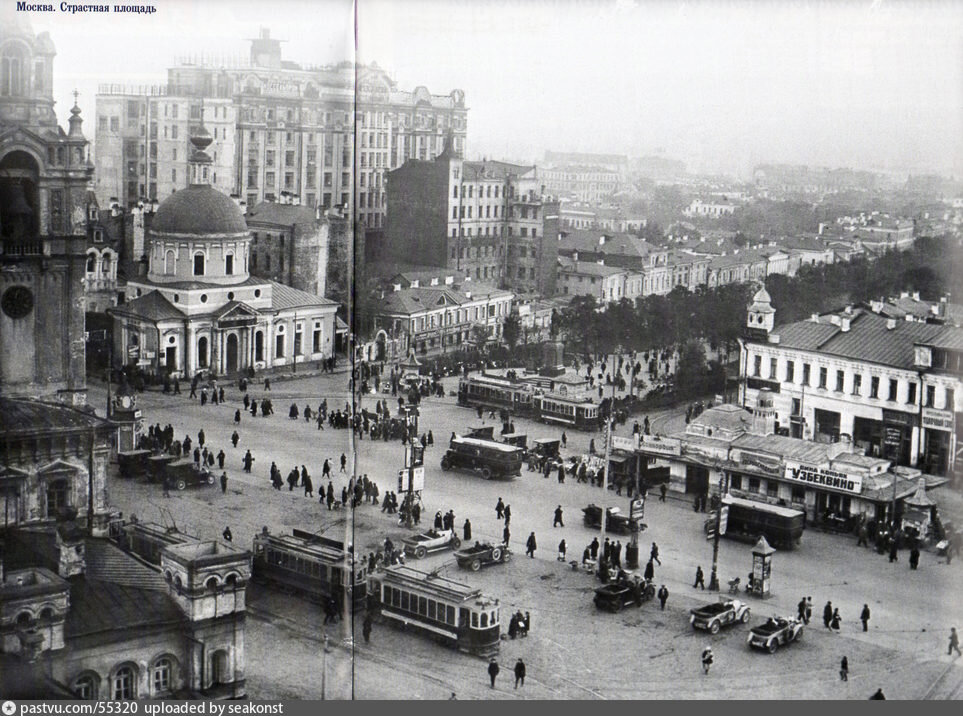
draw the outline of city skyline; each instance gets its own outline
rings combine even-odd
[[[351,45],[354,9],[348,2],[292,3],[266,20],[260,3],[196,4],[178,1],[158,3],[155,15],[75,15],[68,22],[31,12],[37,31],[49,30],[58,51],[55,91],[60,122],[64,123],[76,87],[85,118],[93,117],[93,96],[101,83],[139,84],[164,83],[167,68],[184,55],[245,58],[250,39],[264,26],[284,41],[284,59],[307,66],[355,59],[384,67],[403,89],[424,85],[438,94],[463,88],[469,110],[468,156],[539,161],[547,150],[663,155],[684,160],[691,172],[731,173],[746,179],[756,163],[779,162],[897,172],[963,174],[963,45],[963,7],[947,3],[858,3],[831,5],[804,2],[759,8],[737,3],[533,2],[517,5],[502,2],[468,3],[428,0],[400,5],[379,0],[358,3],[357,57]],[[306,15],[324,20],[310,33],[304,32]]]

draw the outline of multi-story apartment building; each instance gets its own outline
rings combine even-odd
[[[741,342],[741,404],[755,406],[761,390],[770,391],[777,424],[789,435],[824,442],[850,441],[864,454],[892,460],[899,465],[917,466],[929,473],[944,475],[953,468],[960,428],[957,415],[963,404],[963,328],[887,318],[859,308],[809,318],[774,329],[775,313],[767,292],[757,292],[748,315],[749,336]]]
[[[410,158],[429,160],[440,153],[450,132],[455,150],[464,151],[468,115],[461,89],[439,96],[420,86],[411,91],[400,90],[386,72],[376,66],[359,66],[346,62],[334,66],[308,67],[281,59],[281,42],[264,29],[252,43],[249,62],[240,65],[186,60],[169,69],[167,86],[133,91],[105,85],[97,96],[97,132],[98,195],[104,204],[114,195],[126,206],[142,196],[162,200],[178,185],[176,176],[187,172],[188,125],[203,122],[213,135],[214,187],[240,196],[248,206],[280,197],[283,191],[298,196],[304,205],[355,211],[360,225],[376,228],[384,226],[385,199],[384,175]]]
[[[594,262],[571,260],[562,256],[559,260],[558,282],[560,293],[567,296],[592,296],[599,305],[616,302],[629,297],[626,293],[626,286],[631,283],[633,292],[636,296],[641,294],[641,276],[625,269]]]
[[[388,176],[388,220],[383,241],[369,246],[369,259],[443,266],[476,280],[493,282],[517,292],[551,295],[555,292],[558,222],[557,203],[543,203],[535,167],[491,160],[466,162],[453,149],[430,161],[410,160]]]
[[[558,165],[541,169],[539,173],[546,192],[553,195],[571,197],[583,202],[599,203],[619,190],[620,184],[620,175],[618,171],[599,166],[571,165]]]

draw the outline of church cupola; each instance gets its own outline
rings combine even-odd
[[[70,111],[71,116],[68,120],[69,126],[68,138],[85,140],[82,130],[83,119],[81,117],[81,110],[77,103],[78,94],[75,90],[74,95],[74,104]]]
[[[212,137],[202,124],[191,128],[190,139],[192,151],[189,161],[190,184],[194,186],[212,184],[211,169],[214,161],[206,151],[213,141]]]
[[[748,308],[746,329],[751,337],[766,338],[772,331],[774,327],[775,310],[772,305],[770,296],[764,287],[754,294],[752,303]]]

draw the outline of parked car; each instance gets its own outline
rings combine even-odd
[[[737,622],[748,623],[750,616],[750,609],[748,605],[738,600],[721,597],[718,602],[712,603],[690,610],[690,622],[695,629],[704,629],[713,634],[717,634],[722,626],[728,626]]]
[[[455,557],[459,567],[466,568],[472,571],[478,571],[484,566],[511,561],[511,552],[508,546],[503,544],[496,545],[476,542],[475,545],[455,552]]]
[[[120,478],[131,479],[141,477],[147,477],[150,473],[150,469],[149,460],[152,454],[147,450],[133,450],[129,451],[118,451],[117,455]]]
[[[184,458],[166,464],[163,469],[169,484],[178,490],[185,490],[188,486],[209,485],[215,485],[215,475],[205,467],[200,467],[190,459]]]
[[[403,546],[406,554],[412,554],[418,558],[423,558],[430,552],[451,548],[458,549],[461,545],[461,541],[452,531],[440,531],[432,529],[427,532],[403,539]]]
[[[652,599],[656,593],[655,585],[650,581],[641,580],[636,582],[614,582],[595,589],[594,603],[598,609],[614,612],[619,612],[624,606],[633,606],[640,607],[643,603]]]
[[[793,617],[772,616],[763,624],[752,628],[747,639],[748,645],[752,648],[764,649],[773,654],[779,647],[797,640],[801,637],[803,630],[803,623]]]
[[[613,533],[626,534],[631,531],[631,522],[628,516],[622,514],[620,508],[616,507],[607,507],[606,524],[606,530]],[[583,509],[585,525],[592,528],[601,528],[601,507],[591,504]]]

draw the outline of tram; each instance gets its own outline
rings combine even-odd
[[[543,422],[556,423],[573,427],[580,430],[593,431],[599,430],[601,426],[600,404],[588,397],[581,398],[565,396],[553,393],[535,396],[533,417]]]
[[[132,516],[129,522],[119,520],[111,523],[110,528],[110,537],[124,550],[138,556],[149,564],[160,567],[161,561],[161,553],[165,547],[188,542],[197,542],[198,538],[181,532],[175,527],[169,527],[151,522],[141,522]]]
[[[464,407],[475,407],[480,406],[491,409],[504,409],[518,416],[531,416],[533,408],[534,389],[532,385],[497,376],[482,374],[483,375],[463,377],[459,380],[458,395],[458,404]]]
[[[297,529],[290,535],[272,535],[265,526],[261,533],[255,536],[253,542],[253,564],[252,577],[256,582],[272,584],[293,590],[319,602],[329,597],[334,598],[340,608],[343,604],[345,582],[348,581],[352,611],[364,608],[366,600],[366,565],[363,559],[355,561],[351,547],[346,551],[342,542]]]
[[[479,589],[432,573],[426,573],[405,565],[394,565],[368,576],[368,589],[372,602],[382,621],[420,632],[450,647],[482,657],[493,656],[499,652],[500,628],[498,600],[482,594]]]

